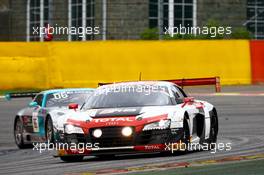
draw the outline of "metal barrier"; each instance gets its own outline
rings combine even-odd
[[[13,98],[24,98],[31,97],[32,99],[41,91],[36,92],[38,91],[33,91],[35,92],[19,92],[9,93],[5,94],[6,101],[7,100],[11,100]]]

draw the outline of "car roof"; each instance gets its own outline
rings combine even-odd
[[[95,90],[96,89],[90,88],[66,88],[64,89],[53,89],[42,91],[41,93],[45,95],[59,92],[63,92],[74,91],[91,91],[91,92]]]

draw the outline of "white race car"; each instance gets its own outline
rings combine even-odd
[[[84,106],[79,110],[71,110],[65,113],[62,121],[58,120],[58,128],[63,129],[63,142],[71,144],[88,144],[92,146],[88,148],[82,146],[85,150],[60,149],[57,156],[66,161],[72,161],[81,160],[83,156],[90,155],[100,156],[104,155],[114,155],[123,153],[148,152],[159,152],[175,150],[176,146],[181,150],[188,150],[188,145],[193,144],[204,145],[206,144],[210,146],[215,144],[217,140],[218,128],[218,118],[216,109],[213,105],[205,101],[197,100],[191,97],[188,97],[180,87],[170,82],[160,81],[142,81],[138,82],[130,82],[105,85],[97,88],[90,98],[86,101]]]
[[[17,98],[32,97],[33,99],[28,106],[20,110],[15,117],[14,122],[14,134],[15,142],[20,149],[25,148],[32,147],[32,143],[37,142],[55,142],[57,135],[57,131],[56,127],[57,119],[65,113],[62,112],[67,111],[69,103],[74,103],[79,105],[83,104],[86,99],[93,93],[93,89],[87,88],[76,88],[74,89],[58,89],[48,90],[37,93],[32,93],[28,92],[22,93],[15,93],[7,94],[7,99],[12,98]]]

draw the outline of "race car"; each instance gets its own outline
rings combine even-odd
[[[142,81],[138,82],[130,82],[105,85],[98,87],[90,98],[86,101],[84,106],[79,110],[72,110],[65,113],[64,121],[57,121],[64,130],[63,138],[66,145],[76,145],[73,147],[63,147],[58,150],[56,156],[60,157],[63,161],[78,161],[82,160],[84,156],[90,155],[101,156],[142,152],[168,152],[173,150],[177,146],[179,150],[189,151],[187,145],[194,143],[201,145],[212,145],[217,142],[218,126],[218,118],[216,108],[211,104],[207,102],[188,97],[184,91],[174,83],[162,81]]]
[[[65,113],[62,112],[68,109],[68,105],[72,103],[82,105],[86,99],[93,93],[93,89],[85,88],[77,88],[75,89],[56,89],[43,91],[39,93],[30,92],[20,93],[15,93],[7,94],[6,97],[7,99],[14,98],[28,97],[32,97],[33,99],[28,106],[20,110],[15,117],[14,124],[14,136],[16,145],[20,148],[26,148],[31,147],[33,142],[46,142],[48,141],[52,143],[56,140],[56,127],[54,127],[58,118]]]

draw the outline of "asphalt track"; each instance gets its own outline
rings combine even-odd
[[[264,92],[264,86],[244,86],[242,87],[228,87],[223,89],[224,92],[231,92],[250,93],[247,95],[241,95],[237,94],[229,95],[224,94],[215,96],[216,95],[205,94],[213,89],[203,88],[188,89],[188,91],[194,91],[197,96],[201,93],[203,94],[197,98],[209,101],[216,106],[219,114],[219,130],[218,143],[231,143],[232,149],[229,151],[218,151],[214,154],[209,151],[193,152],[183,155],[164,155],[156,154],[134,155],[129,155],[119,156],[114,159],[100,159],[93,157],[86,157],[83,162],[71,163],[64,163],[58,158],[53,158],[53,152],[47,151],[40,153],[33,149],[20,150],[15,146],[13,136],[13,120],[17,111],[27,105],[30,99],[18,99],[10,101],[0,100],[0,174],[68,174],[82,172],[88,173],[95,172],[100,170],[138,167],[150,164],[163,163],[173,163],[189,161],[210,160],[241,155],[245,156],[249,155],[264,154],[264,96],[257,95]]]

